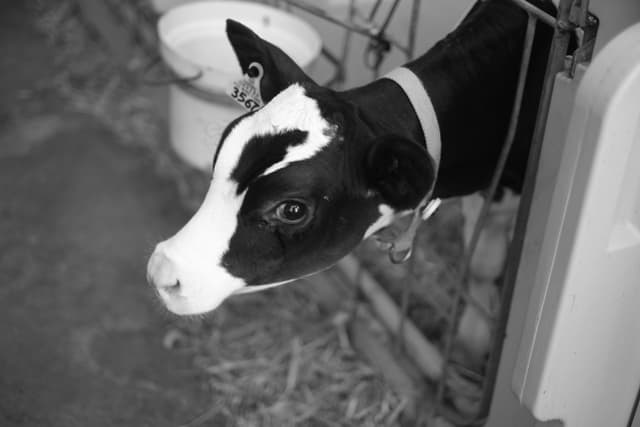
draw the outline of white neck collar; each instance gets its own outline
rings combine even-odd
[[[402,88],[409,100],[417,116],[423,132],[426,143],[426,147],[429,154],[433,159],[434,163],[435,174],[434,178],[437,177],[441,154],[441,141],[439,125],[431,99],[420,79],[410,70],[404,67],[398,67],[382,77],[392,80]]]
[[[441,153],[441,140],[439,126],[433,105],[424,85],[414,73],[405,67],[399,67],[382,77],[392,80],[401,87],[409,100],[417,116],[425,138],[427,152],[433,158],[434,174],[434,179],[430,189],[413,211],[412,218],[408,228],[399,235],[392,241],[388,242],[388,253],[390,260],[394,263],[404,263],[411,255],[417,230],[420,222],[427,219],[433,214],[440,204],[440,199],[431,199],[434,190],[439,168]]]

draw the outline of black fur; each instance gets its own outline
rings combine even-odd
[[[430,189],[434,180],[434,168],[427,152],[423,145],[419,145],[395,135],[388,135],[377,139],[367,153],[366,164],[366,179],[380,194],[383,199],[392,206],[399,210],[406,210],[415,207],[425,196]]]
[[[259,135],[251,138],[243,150],[236,167],[230,177],[238,183],[237,194],[241,194],[248,187],[250,183],[268,168],[278,162],[284,159],[288,148],[303,143],[309,134],[305,131],[295,130],[289,130],[281,133],[266,135]]]
[[[513,105],[528,14],[508,0],[490,0],[477,3],[459,27],[422,56],[406,65],[421,79],[430,96],[439,121],[442,144],[441,161],[434,192],[435,197],[449,197],[469,194],[487,188],[505,138]],[[501,183],[517,191],[521,190],[551,39],[553,29],[538,22],[519,123],[513,147]],[[417,118],[409,103],[389,102],[389,99],[406,99],[403,92],[390,80],[380,79],[366,86],[349,91],[345,95],[359,107],[361,116],[368,117],[367,123],[375,134],[382,135],[396,133],[423,144],[424,138]],[[556,10],[550,1],[533,0],[534,4],[553,14]]]

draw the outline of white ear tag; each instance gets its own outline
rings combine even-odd
[[[233,82],[231,89],[228,93],[231,97],[233,99],[247,110],[252,112],[262,108],[264,104],[260,94],[260,82],[264,74],[263,66],[256,62],[249,64],[248,73],[243,75],[243,77]]]

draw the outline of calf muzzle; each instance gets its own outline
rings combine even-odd
[[[157,292],[165,292],[172,295],[179,294],[180,290],[180,282],[178,277],[176,265],[174,263],[166,254],[161,251],[155,250],[149,260],[147,268],[147,281],[159,291]]]

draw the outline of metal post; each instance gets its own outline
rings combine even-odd
[[[417,24],[420,11],[420,0],[413,0],[412,9],[410,19],[411,19],[410,23],[408,39],[407,44],[407,52],[408,59],[413,59],[415,56],[415,41],[417,33]]]
[[[550,103],[556,75],[564,69],[564,62],[573,28],[569,20],[573,0],[561,0],[559,6],[552,44],[550,49],[544,83],[535,126],[530,149],[523,190],[512,241],[509,249],[502,290],[500,315],[497,320],[494,336],[494,347],[491,353],[486,375],[486,386],[482,404],[483,416],[487,416],[493,395],[497,373],[502,351],[511,302],[521,256],[528,219],[530,212],[541,149]]]

